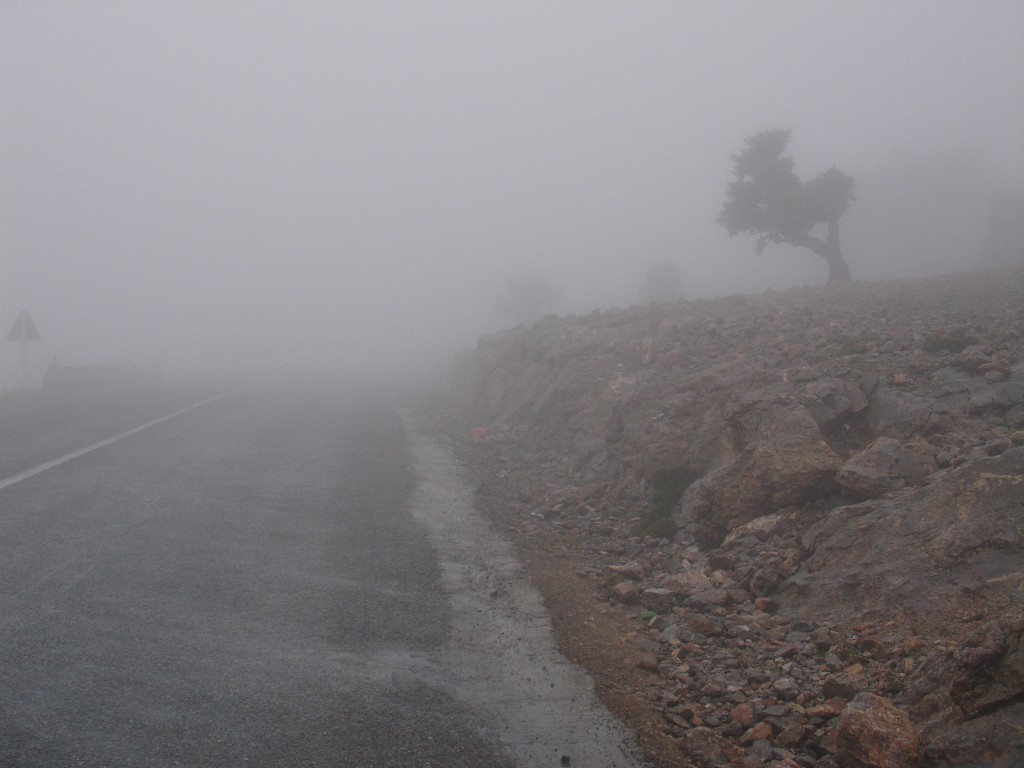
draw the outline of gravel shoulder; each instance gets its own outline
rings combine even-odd
[[[611,604],[593,589],[591,580],[580,572],[589,560],[582,541],[550,532],[509,514],[516,490],[502,477],[497,464],[490,461],[487,453],[455,439],[452,444],[457,456],[472,473],[477,484],[474,505],[510,543],[529,581],[541,596],[558,649],[572,662],[578,665],[593,679],[595,693],[602,704],[636,735],[637,742],[647,759],[657,768],[687,768],[692,764],[660,726],[662,717],[655,700],[660,689],[657,674],[644,668],[645,656],[638,643],[638,625],[634,613],[624,606]]]
[[[576,623],[588,615],[571,591],[557,590],[556,585],[574,583],[564,577],[564,563],[532,554],[526,565],[517,557],[530,549],[512,545],[484,515],[487,505],[474,504],[473,484],[462,466],[437,434],[427,434],[407,421],[418,488],[413,499],[413,514],[429,531],[440,558],[443,584],[452,604],[452,626],[444,661],[454,680],[456,698],[483,715],[484,721],[502,724],[493,735],[513,753],[520,766],[570,765],[639,768],[645,764],[638,754],[631,732],[609,714],[594,695],[594,685],[576,664],[583,664],[588,671],[610,668],[612,661],[621,662],[622,646],[611,641],[619,634],[607,632],[608,643],[596,644],[587,658],[595,664],[586,665],[581,651],[591,640]],[[602,674],[596,686],[598,695],[616,688]],[[626,726],[635,727],[635,717]],[[568,659],[558,648],[569,652]]]

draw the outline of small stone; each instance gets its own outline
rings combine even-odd
[[[775,613],[779,608],[779,601],[773,598],[761,596],[756,598],[754,601],[754,605],[757,610],[767,613]]]
[[[630,580],[625,580],[615,584],[612,588],[613,597],[624,603],[633,603],[639,600],[640,594],[637,584]]]
[[[747,703],[743,703],[733,708],[730,712],[729,718],[731,722],[737,723],[744,728],[749,728],[753,722],[754,718],[754,711],[751,705]]]
[[[671,643],[678,640],[680,631],[678,625],[673,624],[664,628],[659,635],[659,641],[663,643]]]
[[[674,595],[671,590],[663,588],[649,588],[643,590],[640,597],[641,605],[648,609],[661,613],[665,613],[671,611],[674,603]]]
[[[774,592],[781,582],[784,576],[775,568],[767,567],[757,570],[751,577],[749,583],[749,588],[750,592],[757,596],[765,596]]]
[[[861,691],[861,687],[857,683],[852,677],[846,674],[836,674],[828,677],[823,684],[821,690],[822,696],[828,699],[836,697],[850,701]]]
[[[741,766],[748,763],[744,751],[715,732],[707,728],[697,727],[687,732],[681,739],[681,745],[684,752],[695,765],[702,765]]]
[[[813,642],[816,648],[820,651],[826,651],[832,646],[831,632],[825,627],[819,627],[810,634],[810,638]]]
[[[748,750],[748,755],[757,762],[763,764],[772,758],[773,754],[772,746],[769,740],[761,739],[753,742]]]
[[[655,672],[659,672],[659,665],[657,656],[655,654],[648,652],[644,652],[637,663],[638,667],[645,670]]]
[[[621,565],[611,565],[607,567],[610,573],[622,576],[632,581],[639,581],[646,577],[647,569],[644,565],[637,561],[631,561]]]
[[[838,697],[828,698],[824,703],[816,706],[808,707],[805,711],[805,715],[809,718],[821,718],[830,719],[838,716],[845,710],[847,703],[845,699]]]
[[[832,726],[822,734],[818,740],[818,744],[819,748],[833,755],[837,752],[839,748],[837,743],[836,728]],[[832,765],[836,765],[833,761]]]
[[[673,623],[667,615],[657,615],[647,621],[647,626],[657,630],[660,632],[664,630]],[[646,614],[645,613],[641,613],[641,621]]]
[[[702,571],[698,569],[691,569],[675,575],[672,579],[670,583],[678,594],[685,597],[711,589],[712,587],[711,583]]]
[[[789,723],[775,739],[775,742],[778,746],[790,749],[794,749],[804,743],[811,734],[814,729],[805,723]]]
[[[773,692],[781,699],[785,701],[791,701],[795,699],[799,692],[798,686],[795,680],[789,677],[784,677],[777,680],[772,687]]]
[[[729,595],[727,591],[723,589],[711,589],[693,594],[684,601],[686,605],[699,608],[707,608],[717,606],[723,606],[727,604],[729,600]]]
[[[785,521],[782,514],[777,513],[756,518],[732,530],[727,536],[723,546],[727,546],[732,542],[747,536],[752,536],[761,541],[766,541],[781,525]]]
[[[720,624],[712,619],[702,615],[698,614],[691,617],[691,627],[693,631],[708,636],[719,636],[722,632],[722,628]]]
[[[767,739],[771,737],[773,732],[771,726],[765,722],[759,722],[747,730],[741,738],[741,743],[751,743],[755,741]]]

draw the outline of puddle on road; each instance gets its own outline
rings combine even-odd
[[[440,559],[443,581],[453,612],[450,638],[440,659],[452,681],[454,697],[493,725],[495,737],[507,747],[524,768],[545,768],[562,765],[637,768],[646,765],[635,745],[634,735],[609,713],[597,699],[591,679],[558,651],[540,595],[528,582],[523,568],[504,537],[473,507],[473,492],[468,474],[444,444],[420,431],[407,416],[405,420],[418,484],[412,501],[414,517],[427,527]]]

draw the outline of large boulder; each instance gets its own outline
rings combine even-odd
[[[886,437],[880,437],[871,443],[867,448],[851,457],[837,473],[836,480],[840,486],[858,496],[865,498],[877,498],[889,492],[911,485],[916,485],[926,474],[916,454],[904,447],[900,441]]]
[[[939,768],[958,768],[964,766],[986,766],[992,768],[1020,768],[1024,763],[1024,703],[1009,706],[986,715],[940,730],[935,739],[926,745],[924,753],[929,765]]]
[[[956,403],[958,407],[973,415],[991,412],[1005,412],[1024,403],[1024,369],[1008,370],[1000,376],[986,378],[971,366],[944,367],[937,370],[933,377],[933,385],[938,388],[937,394],[947,402]]]
[[[981,458],[933,476],[931,484],[890,497],[837,508],[802,534],[801,543],[809,554],[799,571],[784,582],[777,597],[794,612],[805,615],[830,615],[836,619],[850,619],[885,608],[924,617],[940,625],[944,616],[971,609],[981,599],[1008,599],[1020,596],[1024,555],[1024,448],[1017,447],[997,457]]]
[[[787,506],[800,504],[821,497],[832,487],[835,474],[842,464],[841,459],[824,441],[815,420],[803,405],[779,399],[752,403],[738,409],[720,426],[730,441],[739,448],[735,460],[700,479],[689,488],[681,500],[676,520],[682,526],[687,527],[698,542],[705,547],[718,546],[732,529]]]
[[[842,768],[917,768],[921,755],[921,746],[917,732],[909,716],[885,698],[868,692],[862,692],[857,695],[839,718],[836,733],[836,742],[839,748],[835,755],[837,764]]]
[[[882,434],[902,439],[908,439],[917,435],[950,432],[959,425],[958,414],[961,409],[959,404],[909,391],[882,385],[872,394],[866,414],[868,425],[875,434]]]
[[[967,640],[955,653],[956,669],[950,688],[950,696],[969,719],[1019,701],[1024,697],[1024,611],[994,622]]]
[[[958,768],[969,765],[1009,768],[1024,765],[1024,613],[1018,602],[1018,607],[993,604],[994,619],[980,623],[952,649],[930,659],[901,694],[903,701],[913,705],[909,711],[918,728],[927,765],[937,768]]]
[[[868,407],[868,400],[862,388],[850,380],[827,377],[807,384],[805,390],[806,404],[810,413],[817,423],[824,425],[832,424],[862,412]]]

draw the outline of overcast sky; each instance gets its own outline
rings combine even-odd
[[[856,280],[970,268],[991,188],[1024,186],[1024,4],[1018,0],[771,2],[436,1],[432,2],[61,2],[0,0],[0,323],[9,324],[26,307],[45,337],[32,354],[73,364],[159,362],[172,371],[262,369],[273,365],[373,368],[449,352],[500,326],[493,299],[504,280],[537,272],[564,287],[561,313],[635,303],[646,269],[661,260],[678,264],[690,299],[825,281],[826,267],[815,255],[779,246],[756,257],[751,237],[730,238],[715,223],[735,153],[746,136],[766,127],[790,127],[798,173],[807,178],[834,165],[858,178],[860,195],[850,214],[847,256]],[[951,191],[935,197],[961,207],[964,243],[942,236],[948,250],[914,243],[899,205],[932,169],[948,166]],[[970,203],[955,190],[967,168]]]

